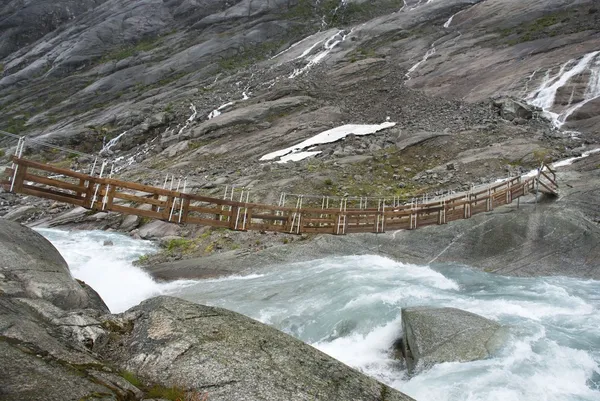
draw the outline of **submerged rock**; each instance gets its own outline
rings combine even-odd
[[[438,363],[449,362],[464,362],[488,358],[502,345],[505,331],[498,323],[472,313],[458,309],[450,308],[412,307],[414,308],[402,308],[403,337],[401,342],[402,352],[410,373],[415,373]]]

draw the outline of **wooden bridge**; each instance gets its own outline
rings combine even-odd
[[[295,207],[270,205],[223,199],[187,193],[110,178],[98,177],[13,156],[13,167],[5,170],[5,177],[0,183],[7,191],[44,198],[79,206],[95,211],[111,211],[182,224],[196,224],[242,231],[259,230],[300,234],[305,233],[316,233],[341,234],[364,232],[381,233],[387,230],[414,229],[430,225],[439,225],[470,217],[509,203],[531,192],[540,192],[556,195],[558,190],[555,172],[543,163],[534,177],[518,177],[492,184],[483,189],[458,195],[431,200],[404,202],[379,199],[376,208],[367,208],[367,203],[361,201],[359,207],[349,208],[347,199],[341,199],[339,207],[331,208],[324,201],[320,207],[303,205],[303,197],[299,197]]]

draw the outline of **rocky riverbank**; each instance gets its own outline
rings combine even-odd
[[[600,208],[596,200],[600,194],[600,153],[595,153],[559,170],[560,195],[557,199],[541,196],[536,200],[533,195],[493,211],[441,226],[432,226],[412,231],[387,232],[383,234],[357,234],[342,236],[324,235],[285,245],[280,245],[249,253],[230,251],[204,257],[153,265],[144,267],[155,277],[166,280],[203,277],[204,271],[237,272],[249,273],[259,271],[262,266],[294,261],[304,261],[335,255],[364,254],[380,254],[400,261],[421,264],[444,262],[464,264],[487,271],[501,274],[530,276],[555,275],[600,279]]]
[[[198,399],[206,393],[211,401],[239,399],[256,400],[410,400],[410,398],[356,371],[301,342],[272,328],[233,312],[195,304],[169,297],[160,297],[148,300],[120,315],[111,315],[99,296],[90,287],[73,279],[66,264],[58,252],[40,235],[16,223],[3,221],[0,226],[0,357],[3,361],[0,376],[0,398],[8,401],[43,400],[53,401],[101,399],[106,400],[140,400],[144,399],[177,400]]]

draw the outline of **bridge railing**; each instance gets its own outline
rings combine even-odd
[[[259,230],[292,233],[316,233],[341,234],[361,232],[383,232],[387,230],[411,229],[469,218],[476,214],[490,211],[499,206],[509,203],[541,186],[556,189],[556,175],[548,166],[540,168],[538,176],[527,178],[517,177],[500,182],[483,189],[425,202],[390,202],[382,200],[368,208],[366,202],[348,208],[348,202],[342,200],[337,208],[329,207],[324,201],[320,208],[315,203],[303,204],[301,196],[294,207],[253,203],[228,199],[222,199],[109,178],[97,177],[13,156],[13,167],[6,170],[7,179],[0,182],[7,190],[80,206],[95,211],[112,211],[176,223],[197,224],[243,231],[250,230]]]

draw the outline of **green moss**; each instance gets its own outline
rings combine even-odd
[[[499,31],[499,35],[501,39],[505,44],[512,45],[548,37],[571,34],[588,30],[595,30],[600,22],[600,14],[596,12],[593,8],[583,5],[584,6],[574,7],[547,14],[539,18],[511,27]]]
[[[23,117],[18,117],[20,118],[11,118],[8,122],[8,126],[4,129],[8,132],[17,135],[21,133],[25,130],[25,126],[27,118]]]
[[[159,398],[174,401],[185,400],[186,392],[181,388],[177,386],[169,387],[165,387],[156,385],[148,390],[147,395],[148,398]]]
[[[134,44],[124,46],[104,56],[101,60],[102,62],[113,61],[119,61],[130,57],[136,55],[141,52],[146,52],[154,49],[160,45],[161,39],[159,36],[154,38],[150,38],[144,39]]]
[[[208,254],[213,252],[215,248],[215,244],[214,243],[210,243],[204,250],[204,253]]]
[[[134,386],[138,388],[143,387],[143,385],[140,379],[133,373],[129,371],[121,371],[121,376],[127,381]]]
[[[173,239],[169,241],[166,245],[166,249],[168,253],[182,252],[184,253],[189,251],[195,247],[195,242],[191,240],[183,238],[178,239]]]

